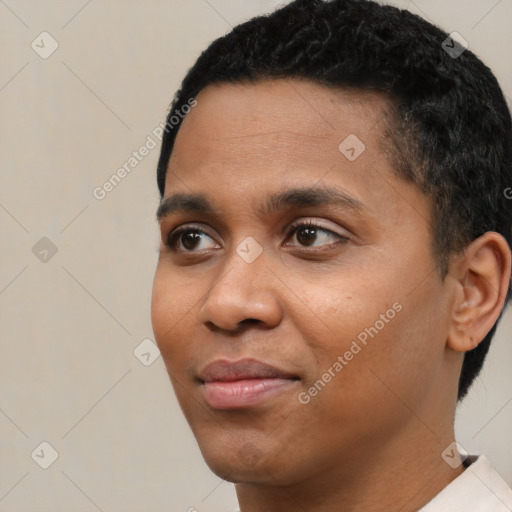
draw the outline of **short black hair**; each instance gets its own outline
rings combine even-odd
[[[366,0],[296,0],[268,15],[255,17],[211,43],[188,72],[174,98],[168,114],[157,171],[157,184],[163,198],[167,169],[176,136],[182,123],[170,118],[208,85],[224,83],[251,83],[271,79],[306,79],[325,86],[364,91],[377,91],[391,99],[391,124],[387,123],[385,132],[392,148],[390,159],[397,175],[417,185],[430,198],[432,221],[432,252],[442,279],[446,276],[450,256],[462,250],[472,241],[488,231],[498,231],[512,247],[512,201],[506,192],[512,185],[512,124],[509,109],[496,78],[487,66],[446,32],[408,11]],[[465,355],[459,382],[458,399],[462,399],[481,369],[503,310],[497,321],[481,343]],[[506,302],[511,298],[508,286]],[[448,53],[453,47],[458,53]]]

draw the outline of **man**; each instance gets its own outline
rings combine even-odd
[[[158,184],[162,199],[158,212],[163,243],[153,286],[152,319],[155,336],[180,404],[208,466],[219,476],[235,483],[241,512],[280,511],[512,511],[512,492],[484,458],[458,454],[453,428],[455,409],[480,370],[510,291],[512,204],[505,191],[512,186],[511,117],[495,77],[482,62],[439,29],[408,12],[364,0],[296,0],[271,15],[247,21],[210,45],[186,76],[169,112],[158,168]]]

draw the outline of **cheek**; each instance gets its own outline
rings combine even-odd
[[[373,279],[361,279],[360,273],[340,273],[339,275],[319,276],[306,275],[287,281],[294,293],[287,302],[286,315],[297,330],[306,344],[318,354],[323,354],[331,359],[322,361],[324,364],[331,362],[348,350],[353,340],[359,339],[363,342],[371,337],[371,333],[389,330],[389,326],[400,313],[393,306],[398,296],[392,287],[387,287]],[[384,314],[384,320],[380,319]]]
[[[197,302],[197,287],[187,287],[181,286],[179,276],[166,270],[159,265],[156,271],[153,283],[151,306],[151,320],[156,342],[167,364],[169,360],[175,360],[175,355],[180,353],[178,345],[187,336],[183,335],[194,311],[194,306]]]
[[[325,339],[322,350],[315,350],[318,369],[305,384],[305,395],[301,395],[303,405],[299,405],[302,435],[305,441],[315,445],[320,452],[329,453],[332,449],[334,439],[338,440],[337,444],[342,447],[359,444],[370,447],[380,443],[382,438],[392,434],[411,415],[406,404],[414,404],[427,388],[429,370],[418,367],[418,354],[412,346],[407,347],[407,320],[403,321],[407,312],[405,308],[398,312],[391,308],[383,307],[382,312],[392,311],[397,314],[387,324],[378,317],[381,310],[377,308],[379,314],[375,317],[374,312],[358,318],[348,315],[340,317],[338,336]],[[322,431],[322,439],[317,435]]]
[[[443,307],[443,295],[434,287],[426,285],[412,293],[400,293],[399,298],[401,309],[368,344],[366,350],[368,357],[368,367],[371,371],[371,376],[385,392],[386,401],[396,410],[422,402],[437,377],[444,359],[445,349],[445,336],[448,317],[447,308]]]
[[[152,291],[151,308],[151,318],[153,330],[156,340],[159,345],[164,337],[164,333],[172,327],[174,317],[176,313],[174,308],[173,293],[169,286],[167,286],[168,282],[165,278],[165,274],[158,265],[154,278]]]
[[[382,274],[383,278],[377,279],[378,273],[371,279],[364,280],[346,275],[339,279],[331,278],[328,285],[315,283],[313,279],[296,279],[290,286],[302,300],[287,312],[315,359],[314,371],[309,372],[307,386],[311,386],[324,376],[330,391],[324,391],[323,384],[319,384],[323,398],[317,401],[318,406],[325,400],[346,404],[358,401],[358,407],[373,406],[375,396],[381,395],[392,401],[398,401],[392,392],[397,393],[407,402],[424,393],[443,356],[443,333],[444,325],[442,315],[443,305],[439,303],[439,291],[435,286],[424,284],[411,293],[406,280],[392,277],[390,271]]]

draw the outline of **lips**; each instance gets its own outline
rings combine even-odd
[[[226,360],[217,360],[207,365],[199,374],[200,380],[208,383],[217,381],[228,382],[245,379],[284,378],[282,379],[293,378],[299,378],[291,373],[276,368],[272,366],[253,359],[244,359],[234,362],[230,362]]]
[[[298,376],[268,364],[252,359],[245,359],[233,362],[225,360],[217,360],[209,364],[199,372],[198,378],[202,385],[202,392],[205,400],[213,409],[234,409],[252,407],[268,401],[296,387],[299,380]]]

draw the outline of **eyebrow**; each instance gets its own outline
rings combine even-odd
[[[338,190],[326,187],[310,187],[308,188],[295,188],[271,195],[257,208],[260,215],[266,216],[273,212],[288,209],[312,206],[335,206],[350,210],[356,213],[362,213],[367,209],[361,201]],[[200,213],[211,216],[215,215],[215,209],[204,194],[176,193],[162,200],[157,210],[156,217],[158,221],[174,213]]]

